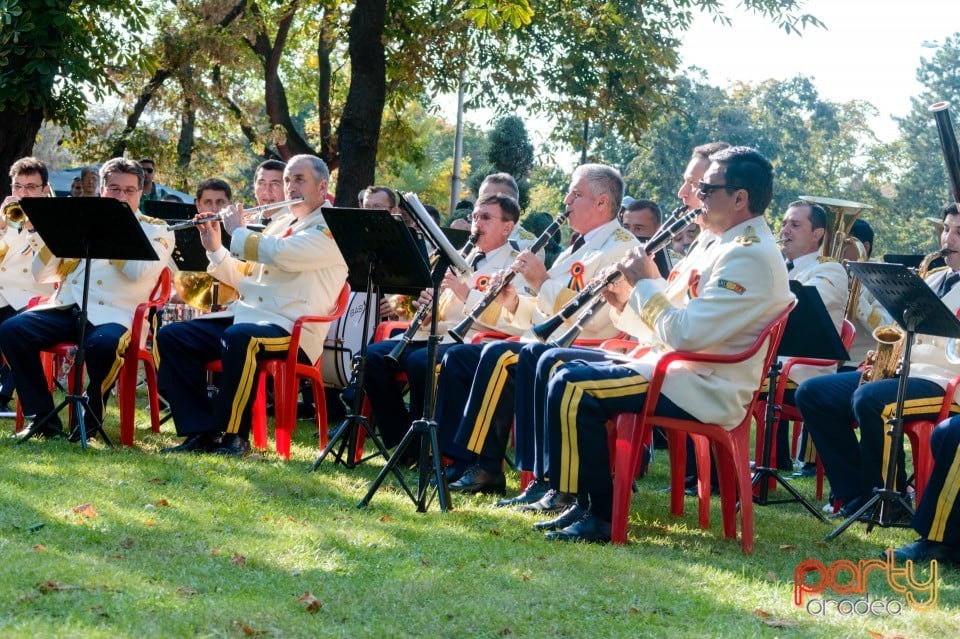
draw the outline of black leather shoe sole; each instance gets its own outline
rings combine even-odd
[[[545,496],[549,489],[547,482],[533,480],[522,493],[512,498],[499,500],[495,504],[496,507],[500,507],[521,506],[538,502]]]
[[[546,532],[549,531],[561,530],[571,525],[583,517],[585,513],[576,503],[566,509],[556,518],[546,521],[534,523],[533,529]]]
[[[563,529],[546,533],[545,538],[551,541],[555,541],[607,543],[611,541],[611,524],[588,514],[581,517],[578,521]]]

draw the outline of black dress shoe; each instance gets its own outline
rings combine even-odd
[[[505,475],[501,472],[491,472],[484,469],[477,465],[469,468],[459,479],[448,486],[449,490],[466,493],[501,494],[505,493]]]
[[[13,436],[19,441],[24,441],[29,438],[33,437],[46,438],[53,438],[62,437],[64,434],[61,423],[58,418],[53,417],[41,425],[40,420],[34,420],[20,431]]]
[[[496,507],[520,506],[538,502],[549,490],[549,484],[545,481],[534,478],[528,483],[523,492],[513,498],[498,500],[495,504]]]
[[[924,538],[920,538],[911,544],[892,550],[892,559],[898,562],[904,562],[908,560],[915,562],[926,562],[934,560],[956,564],[960,564],[960,547],[932,541]],[[880,556],[884,559],[890,558],[890,548],[882,552]]]
[[[546,521],[533,523],[534,530],[547,531],[562,530],[581,519],[587,513],[576,503],[566,508],[557,518]]]
[[[545,539],[553,541],[611,542],[611,523],[600,519],[586,511],[579,520],[563,529],[545,533]]]
[[[172,447],[162,448],[161,453],[212,452],[219,444],[217,434],[210,432],[189,435],[181,444]]]
[[[228,455],[242,457],[249,453],[250,449],[250,445],[247,440],[237,435],[224,435],[219,445],[211,451],[215,454]]]
[[[550,488],[540,500],[532,504],[522,505],[518,509],[524,512],[534,512],[546,514],[553,513],[559,513],[566,509],[567,507],[576,503],[576,496],[570,493],[563,493]]]

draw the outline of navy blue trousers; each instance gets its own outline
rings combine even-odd
[[[614,413],[639,411],[645,402],[648,385],[647,379],[636,371],[618,362],[589,362],[575,361],[559,366],[548,383],[545,418],[548,435],[550,487],[563,492],[577,494],[579,504],[601,519],[610,521],[613,495],[606,423]],[[688,419],[695,418],[661,394],[655,411],[658,415]]]
[[[12,371],[15,386],[25,415],[42,417],[53,410],[54,404],[41,363],[40,351],[62,342],[77,342],[79,338],[78,308],[72,307],[64,309],[49,309],[25,312],[10,318],[0,325],[0,347]],[[113,322],[94,327],[88,321],[85,336],[85,364],[88,382],[87,387],[88,403],[93,414],[102,422],[103,406],[118,375],[123,352],[126,348],[130,330]]]
[[[872,382],[859,386],[860,372],[854,371],[815,377],[801,384],[796,391],[795,398],[806,428],[820,456],[834,496],[842,502],[870,496],[874,488],[883,486],[889,452],[890,439],[886,434],[886,421],[893,416],[899,380],[894,378]],[[944,394],[943,389],[935,383],[910,377],[907,383],[903,419],[935,418],[939,412]],[[903,450],[901,445],[895,481],[898,490],[904,490]],[[859,424],[859,442],[854,426]]]
[[[397,340],[387,340],[367,345],[364,386],[373,415],[384,444],[388,448],[396,447],[413,422],[423,416],[428,351],[426,342],[412,342],[407,345],[399,359],[399,369],[388,363],[385,358],[397,345]],[[409,388],[409,409],[403,400],[404,385],[395,379],[398,371],[406,372]],[[443,354],[455,344],[440,344],[437,349],[437,363],[441,363]]]
[[[290,346],[290,335],[284,328],[268,323],[249,323],[233,324],[233,317],[224,317],[177,322],[163,326],[155,336],[159,355],[158,380],[159,392],[169,404],[178,435],[187,436],[202,433],[232,433],[248,439],[251,426],[251,408],[255,398],[257,361],[285,358]],[[219,380],[219,391],[213,399],[208,396],[205,365],[220,359],[224,368]],[[298,357],[301,362],[310,361],[301,350]]]
[[[960,545],[960,503],[958,503],[958,491],[960,491],[960,414],[942,422],[936,427],[931,436],[931,450],[934,460],[934,467],[923,495],[918,505],[912,524],[915,530],[922,536],[930,540],[951,545]]]

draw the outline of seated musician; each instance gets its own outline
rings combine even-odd
[[[956,480],[956,475],[960,465],[960,416],[955,416],[940,423],[931,434],[930,446],[934,461],[933,470],[911,523],[914,530],[920,534],[920,538],[912,543],[894,550],[892,556],[899,565],[910,559],[915,562],[936,560],[960,565],[960,501],[958,497],[960,486]],[[886,557],[888,553],[884,551],[881,556]]]
[[[850,358],[839,370],[842,372],[858,368],[866,358],[868,351],[875,348],[876,340],[873,336],[873,331],[880,326],[886,326],[894,323],[894,321],[866,287],[860,285],[856,308],[855,321],[856,333],[854,341],[849,350]],[[859,217],[850,228],[850,235],[861,241],[868,260],[871,256],[874,239],[874,232],[869,223]],[[848,244],[845,248],[844,259],[854,261],[860,258],[855,244]]]
[[[549,433],[549,475],[551,487],[560,493],[576,495],[576,501],[558,517],[539,526],[553,540],[609,541],[611,532],[612,490],[606,423],[614,413],[636,411],[645,400],[646,385],[658,357],[670,350],[718,353],[736,353],[751,345],[762,331],[791,301],[784,263],[763,214],[772,197],[773,174],[771,165],[756,149],[732,147],[710,155],[711,163],[698,188],[703,206],[701,224],[712,233],[713,245],[698,254],[691,268],[698,276],[686,305],[676,306],[665,294],[667,282],[661,278],[652,259],[637,249],[617,266],[625,276],[603,292],[617,318],[617,325],[653,345],[648,355],[628,363],[575,361],[561,365],[550,379],[541,424]],[[656,409],[657,414],[718,424],[731,427],[739,423],[762,375],[763,352],[747,362],[729,366],[704,364],[670,370]]]
[[[790,203],[784,216],[780,236],[782,253],[786,259],[789,279],[814,287],[822,300],[838,333],[842,327],[848,294],[848,278],[845,268],[833,258],[821,255],[821,249],[828,220],[826,211],[817,204],[801,200]],[[812,377],[836,372],[836,365],[821,367],[798,365],[790,369],[783,403],[793,406],[794,391],[799,383]],[[792,470],[793,465],[790,453],[789,422],[781,421],[777,430],[776,465],[779,470]],[[807,446],[804,451],[810,455],[811,462],[815,459],[813,446]]]
[[[514,388],[516,366],[521,348],[535,339],[528,329],[553,315],[605,266],[615,263],[631,248],[638,245],[637,240],[621,226],[617,218],[623,194],[623,182],[616,168],[589,163],[575,169],[565,203],[569,227],[581,237],[561,254],[548,271],[542,260],[528,250],[522,251],[511,268],[522,277],[532,292],[526,293],[511,285],[506,286],[496,300],[504,321],[526,332],[522,342],[495,342],[485,345],[466,344],[453,347],[444,356],[438,384],[437,424],[441,447],[455,462],[448,477],[463,474],[448,487],[453,491],[502,493],[506,487],[501,465],[514,417],[515,391],[517,397],[529,397],[522,388]],[[588,339],[613,337],[617,333],[605,311],[587,325],[582,336]]]
[[[562,501],[567,497],[549,490],[544,468],[546,455],[543,429],[535,427],[534,407],[542,406],[542,402],[530,401],[530,397],[545,397],[546,383],[553,368],[560,363],[574,359],[600,361],[606,358],[606,353],[598,349],[580,347],[566,348],[552,348],[535,342],[528,344],[520,351],[514,374],[516,387],[513,407],[516,465],[519,470],[532,472],[533,478],[518,496],[496,502],[497,506],[516,506],[523,510],[554,512],[561,510],[567,505]],[[695,210],[701,206],[696,187],[709,164],[708,155],[729,146],[722,141],[698,146],[693,152],[684,173],[684,181],[678,191],[678,196],[688,209]],[[677,304],[685,303],[693,277],[688,267],[689,259],[678,263],[669,275],[670,287],[669,298]],[[691,253],[691,257],[710,245],[712,240],[708,231],[701,236],[704,240]],[[470,442],[470,452],[483,451],[486,445],[483,441]],[[689,475],[696,476],[695,461],[690,461]],[[493,460],[488,458],[487,465],[491,465]],[[602,269],[595,272],[594,277],[601,273]],[[693,460],[695,456],[689,455],[687,460]],[[564,325],[558,332],[569,328]],[[655,262],[660,266],[660,261],[655,258]]]
[[[520,216],[517,202],[508,196],[493,194],[480,201],[471,216],[471,233],[477,235],[476,246],[465,258],[475,271],[463,281],[450,270],[444,278],[439,303],[438,335],[443,338],[438,348],[438,361],[453,342],[446,332],[455,325],[479,302],[493,274],[513,263],[519,253],[508,244],[508,239]],[[404,349],[399,359],[399,368],[395,368],[384,359],[397,345],[396,339],[373,343],[367,347],[365,389],[377,424],[385,445],[390,449],[400,441],[412,422],[422,416],[427,362],[426,340],[430,333],[430,317],[428,313],[410,344]],[[520,334],[519,330],[507,324],[494,314],[491,308],[492,323],[488,326],[478,324],[471,328],[470,337],[480,330],[494,330],[509,334]],[[409,411],[403,401],[403,387],[396,380],[397,371],[406,372],[410,391]],[[431,305],[432,290],[427,289],[419,296],[418,306]]]
[[[287,357],[294,320],[305,315],[330,314],[347,275],[347,266],[323,219],[320,208],[325,204],[329,174],[325,162],[313,156],[299,155],[290,159],[283,174],[286,199],[302,197],[302,201],[290,206],[290,213],[273,220],[262,233],[248,230],[240,207],[228,206],[224,211],[223,227],[231,237],[230,251],[221,245],[220,222],[198,223],[201,240],[210,261],[207,271],[222,282],[237,289],[240,296],[228,312],[205,315],[193,320],[166,325],[156,335],[159,358],[158,383],[160,392],[169,403],[178,433],[186,441],[163,452],[210,452],[239,456],[248,452],[254,384],[250,383],[259,360]],[[299,357],[304,362],[315,362],[319,358],[328,326],[324,324],[305,325]],[[211,400],[207,394],[205,365],[217,359],[223,362],[218,394]]]
[[[49,296],[55,289],[51,283],[41,284],[34,279],[30,271],[34,253],[28,242],[29,233],[23,228],[23,223],[9,222],[6,215],[0,215],[0,324],[25,309],[30,300],[36,296]],[[51,195],[48,170],[42,161],[34,157],[26,157],[18,160],[11,166],[9,173],[11,180],[11,195],[5,198],[0,209],[7,213],[14,211],[16,207],[7,208],[23,197],[38,197]],[[13,397],[14,385],[11,369],[4,361],[0,366],[0,414],[9,412],[9,403]]]
[[[98,422],[102,422],[104,403],[119,373],[118,361],[128,346],[133,318],[137,305],[148,300],[162,270],[169,262],[174,246],[174,233],[168,230],[164,221],[145,217],[139,214],[138,208],[144,181],[144,173],[139,163],[121,158],[115,158],[104,163],[100,171],[100,196],[117,199],[127,203],[160,259],[156,261],[136,261],[97,259],[91,260],[87,331],[85,338],[88,406]],[[28,243],[36,254],[32,263],[32,272],[38,282],[59,284],[50,300],[8,320],[0,328],[0,347],[13,371],[14,381],[24,414],[36,418],[18,436],[57,436],[63,433],[59,417],[40,422],[55,408],[41,364],[40,352],[58,343],[79,340],[78,309],[82,301],[85,263],[80,260],[54,257],[27,220]],[[71,442],[80,440],[79,429],[70,434]]]
[[[801,384],[796,391],[795,398],[806,428],[817,448],[834,497],[842,503],[841,513],[846,516],[853,514],[871,497],[874,488],[883,486],[887,455],[885,425],[894,414],[899,380],[894,377],[880,379],[879,371],[871,371],[877,379],[861,385],[861,372],[853,371],[812,378]],[[960,371],[946,359],[945,338],[917,334],[911,354],[909,377],[906,384],[904,416],[910,419],[930,419],[939,412],[947,384]],[[930,272],[925,281],[954,314],[960,307],[960,287],[953,287],[960,275],[960,212],[954,202],[942,210],[943,228],[940,247],[950,249],[945,258],[947,266]],[[894,485],[902,492],[905,483],[902,450]],[[859,425],[859,435],[853,428],[854,424]]]

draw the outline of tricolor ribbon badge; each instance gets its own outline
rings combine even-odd
[[[578,261],[572,264],[570,268],[571,279],[568,288],[577,292],[582,290],[584,286],[584,277],[585,267],[583,263]]]

